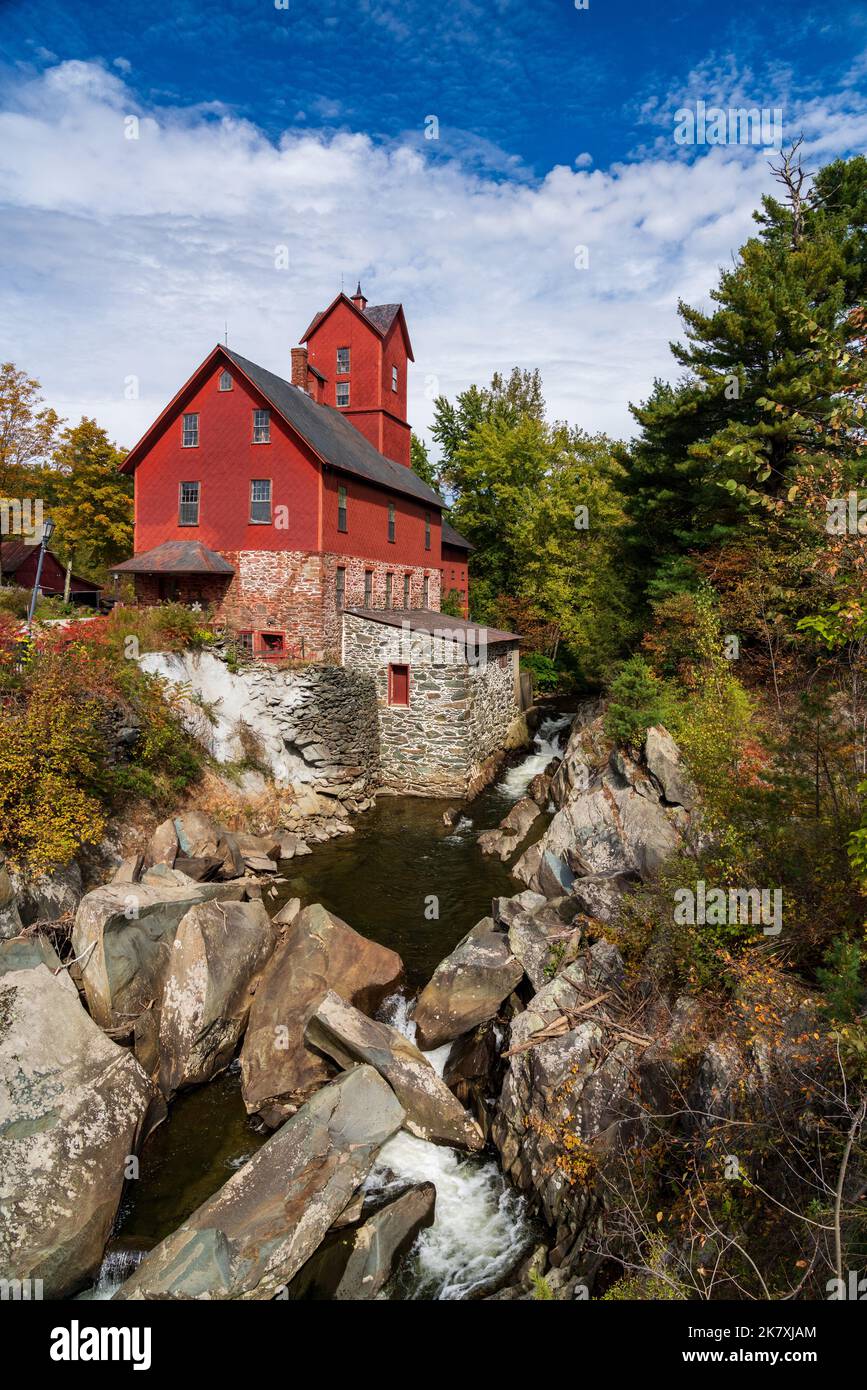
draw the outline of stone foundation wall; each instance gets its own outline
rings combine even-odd
[[[430,796],[464,796],[478,774],[481,763],[502,744],[518,709],[513,686],[512,643],[489,647],[478,665],[468,664],[467,656],[460,644],[346,614],[343,621],[343,658],[345,666],[370,675],[375,683],[379,722],[382,786],[388,790]],[[410,666],[408,706],[389,705],[389,665],[396,662]],[[500,665],[499,657],[506,656],[505,668]]]
[[[440,610],[440,570],[436,567],[415,567],[331,553],[255,550],[224,553],[236,573],[229,579],[218,576],[177,576],[175,580],[176,598],[183,603],[199,602],[237,631],[283,633],[286,655],[313,660],[336,657],[341,645],[341,617],[336,605],[336,572],[339,565],[345,568],[345,605],[365,606],[365,572],[372,572],[372,605],[385,608],[386,574],[392,573],[392,608],[403,608],[404,574],[410,574],[410,607],[424,607],[424,580],[428,579],[428,607]],[[160,603],[159,576],[141,575],[135,577],[136,600],[144,605]]]
[[[216,654],[208,653],[149,653],[141,658],[140,666],[176,685],[187,686],[202,703],[189,702],[185,715],[187,726],[219,762],[238,762],[249,756],[253,744],[265,770],[280,786],[306,788],[353,802],[367,797],[380,784],[379,729],[375,683],[370,674],[328,665],[314,665],[302,670],[280,670],[264,665],[251,665],[233,674]],[[213,718],[204,716],[202,704],[210,710]]]

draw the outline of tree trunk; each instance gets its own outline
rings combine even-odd
[[[70,599],[71,582],[72,574],[72,561],[71,557],[67,564],[65,577],[63,597],[64,603],[68,603]]]

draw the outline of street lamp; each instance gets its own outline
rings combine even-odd
[[[55,524],[49,516],[43,523],[37,567],[29,609],[27,624],[28,632],[31,628],[37,602],[46,547],[53,534]]]

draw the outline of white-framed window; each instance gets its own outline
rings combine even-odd
[[[178,522],[180,526],[194,526],[199,524],[200,485],[198,481],[180,482],[179,489],[179,511]]]
[[[348,407],[350,402],[350,386],[348,382],[336,382],[336,403],[338,407]]]
[[[250,519],[251,523],[271,523],[271,479],[252,479],[251,484],[251,496]]]
[[[185,413],[183,416],[182,431],[182,447],[197,447],[199,443],[199,417],[198,413]]]
[[[392,391],[397,393],[398,387],[398,367],[394,364],[392,367]]]
[[[350,347],[342,347],[337,349],[336,356],[336,374],[340,375],[349,374],[350,370]]]
[[[253,443],[270,443],[270,410],[266,409],[262,410],[254,409],[253,414]]]
[[[347,489],[345,485],[338,485],[338,532],[348,532],[347,505]]]
[[[231,391],[233,388],[233,380],[229,371],[225,369],[221,372],[219,379],[219,392]]]

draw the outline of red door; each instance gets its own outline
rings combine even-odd
[[[389,705],[409,705],[409,666],[404,664],[394,664],[389,666]]]

